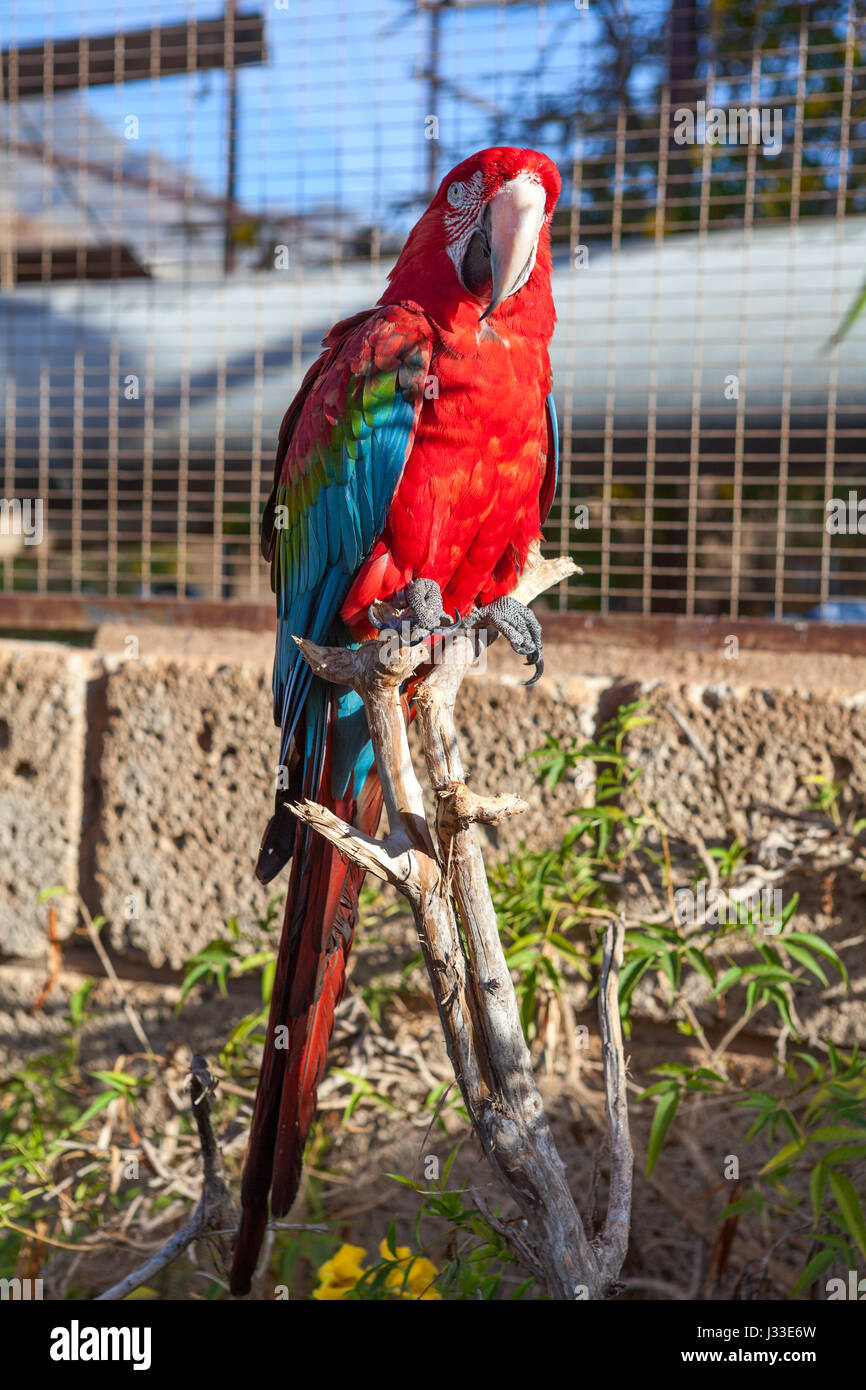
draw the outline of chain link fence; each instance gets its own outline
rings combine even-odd
[[[552,353],[561,431],[562,483],[547,527],[550,545],[571,552],[585,572],[558,594],[561,607],[611,613],[866,619],[865,315],[856,314],[866,283],[866,107],[862,21],[851,4],[553,1],[533,5],[473,0],[277,0],[260,10],[214,12],[201,3],[57,3],[41,13],[9,0],[3,20],[0,113],[0,607],[25,595],[265,601],[269,589],[257,535],[281,417],[330,324],[375,302],[404,236],[445,171],[472,150],[495,142],[542,147],[560,164],[564,194],[553,227],[558,328]]]

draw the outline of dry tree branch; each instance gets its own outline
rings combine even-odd
[[[617,998],[625,924],[612,922],[605,933],[599,1006],[610,1151],[610,1196],[604,1233],[595,1241],[589,1239],[572,1198],[535,1081],[487,882],[476,822],[494,823],[525,808],[514,794],[479,797],[466,787],[454,721],[454,707],[461,682],[477,656],[472,638],[460,633],[431,649],[430,642],[400,648],[386,637],[352,649],[327,649],[302,639],[295,639],[315,674],[357,691],[364,701],[391,833],[378,842],[314,803],[302,801],[293,809],[355,864],[395,884],[410,902],[452,1066],[474,1127],[487,1156],[521,1211],[521,1219],[505,1223],[487,1213],[491,1225],[509,1242],[518,1260],[545,1285],[552,1299],[603,1298],[615,1292],[627,1245],[631,1196],[632,1158],[627,1119],[625,1070]],[[414,706],[437,811],[431,825],[410,755],[400,690],[422,665],[431,666],[414,692]],[[575,570],[570,559],[536,560],[522,575],[514,596],[525,604]]]
[[[221,1154],[211,1126],[210,1113],[210,1098],[216,1088],[204,1058],[196,1054],[191,1061],[190,1095],[199,1138],[204,1174],[200,1200],[191,1218],[146,1262],[98,1297],[96,1301],[120,1301],[178,1258],[194,1240],[209,1236],[217,1242],[224,1260],[230,1254],[231,1242],[226,1240],[227,1232],[234,1233],[236,1226],[236,1214],[230,1190],[225,1180]]]

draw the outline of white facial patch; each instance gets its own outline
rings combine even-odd
[[[522,263],[511,268],[507,297],[517,293],[527,282],[535,266],[539,236],[542,227],[549,218],[545,211],[546,195],[543,181],[535,171],[524,170],[506,182],[490,201],[492,215],[506,231],[506,242],[511,232],[520,233],[520,222],[524,230],[513,245],[524,247]],[[464,262],[471,239],[476,231],[483,231],[489,238],[491,229],[481,226],[487,204],[485,177],[481,171],[477,171],[468,180],[452,182],[446,192],[447,206],[443,219],[446,233],[446,250],[453,263],[458,280],[462,283]]]
[[[480,220],[484,205],[485,181],[482,171],[476,171],[469,180],[454,183],[448,188],[447,197],[449,208],[444,217],[447,240],[446,250],[453,263],[459,280],[461,266],[473,233],[480,228]]]

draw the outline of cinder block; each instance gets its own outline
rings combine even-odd
[[[720,782],[731,805],[743,811],[755,802],[798,812],[806,809],[816,792],[805,780],[816,773],[846,785],[846,797],[866,805],[866,709],[855,704],[844,705],[837,696],[815,696],[808,691],[740,685],[687,683],[675,685],[658,683],[639,690],[655,720],[631,733],[626,744],[630,761],[642,770],[639,786],[643,798],[662,803],[669,823],[682,833],[695,826],[707,842],[731,839]],[[756,812],[752,824],[759,836],[773,824],[772,817]],[[692,735],[692,740],[669,713],[668,705],[677,709]],[[713,765],[709,767],[699,748],[708,755]]]
[[[36,907],[39,891],[55,885],[77,888],[81,822],[87,681],[93,665],[91,654],[50,644],[0,641],[0,953],[9,956],[31,957],[40,955],[46,947],[48,904]],[[75,909],[72,899],[55,898],[60,935],[67,935],[74,925]]]
[[[253,870],[261,835],[271,810],[279,734],[273,726],[269,671],[259,664],[143,656],[115,663],[107,679],[106,725],[100,760],[102,794],[101,835],[95,854],[95,875],[114,948],[126,954],[144,955],[152,965],[181,968],[188,957],[220,933],[227,918],[236,915],[250,926],[285,879],[265,890],[255,879]]]
[[[658,804],[668,825],[689,842],[697,831],[707,846],[730,843],[736,836],[731,817],[739,819],[743,839],[753,846],[804,830],[784,814],[801,815],[815,798],[815,787],[805,779],[818,774],[842,785],[841,814],[866,814],[866,710],[862,702],[782,687],[688,683],[645,686],[641,690],[656,721],[631,733],[625,746],[631,764],[642,769],[639,787],[645,801]],[[792,855],[788,872],[777,883],[788,901],[796,891],[800,900],[792,922],[794,929],[818,932],[840,951],[854,986],[848,995],[832,970],[830,987],[796,989],[796,1006],[807,1032],[849,1046],[862,1036],[864,1012],[861,983],[866,973],[866,946],[851,924],[862,921],[866,897],[861,871],[842,856],[835,864],[813,862],[809,854]],[[662,995],[650,1002],[651,983],[647,977],[647,990],[634,1000],[638,1011],[663,1020],[671,1015]],[[750,1031],[773,1034],[778,1026],[774,1013],[758,1012]],[[704,984],[695,976],[693,1006],[706,1002]],[[675,708],[689,733],[671,715]]]

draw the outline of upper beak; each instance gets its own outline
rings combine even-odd
[[[525,284],[533,267],[538,238],[545,214],[546,196],[542,185],[523,177],[506,182],[488,204],[492,278],[492,297],[480,320],[485,319],[507,298]]]

